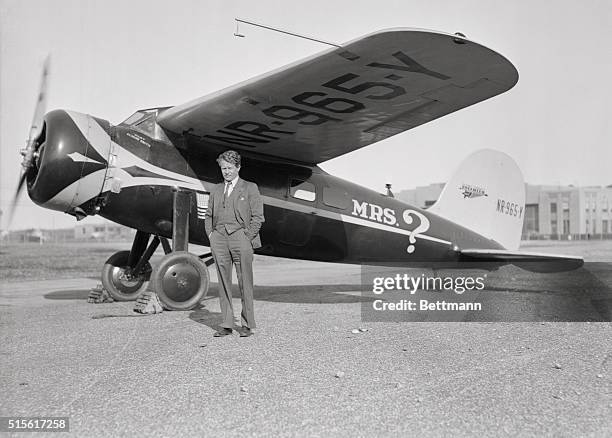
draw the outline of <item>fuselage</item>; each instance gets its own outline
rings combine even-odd
[[[133,122],[112,126],[106,121],[82,114],[59,110],[46,114],[39,166],[28,177],[28,189],[33,200],[43,206],[79,216],[98,214],[112,221],[149,233],[172,238],[173,190],[184,189],[194,192],[189,222],[189,239],[191,243],[209,246],[203,222],[209,194],[222,179],[216,157],[229,147],[204,142],[186,133],[179,136],[164,132],[155,122],[156,111]],[[289,162],[241,150],[242,159],[241,178],[257,183],[264,202],[265,221],[260,232],[263,246],[257,253],[282,257],[348,263],[410,264],[433,261],[456,261],[459,248],[503,249],[498,243],[431,213],[333,176],[316,166]]]

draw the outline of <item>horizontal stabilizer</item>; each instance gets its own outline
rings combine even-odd
[[[568,271],[579,268],[584,265],[584,260],[580,257],[561,255],[556,255],[515,251],[478,249],[468,249],[460,251],[462,261],[474,261],[495,263],[512,264],[529,271],[542,273]]]

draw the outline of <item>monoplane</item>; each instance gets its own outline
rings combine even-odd
[[[204,215],[213,186],[223,180],[215,159],[221,151],[235,149],[243,155],[242,178],[256,182],[264,199],[265,222],[261,230],[262,247],[256,253],[280,257],[331,262],[386,264],[408,266],[425,263],[488,268],[509,263],[551,270],[573,269],[582,265],[582,258],[518,252],[525,209],[525,189],[521,171],[508,155],[491,150],[478,151],[466,159],[446,185],[437,203],[424,210],[328,174],[318,164],[357,150],[505,92],[518,82],[518,73],[513,64],[497,52],[457,34],[411,29],[393,29],[376,32],[242,83],[177,106],[139,110],[117,126],[96,116],[65,110],[54,110],[43,116],[40,104],[37,108],[29,140],[24,150],[23,171],[17,193],[26,185],[30,197],[37,205],[70,214],[79,219],[95,214],[137,230],[131,249],[113,254],[102,268],[102,283],[116,300],[134,300],[151,284],[166,309],[184,310],[196,307],[210,286],[207,266],[213,262],[210,254],[199,256],[188,252],[188,243],[209,246],[204,227]],[[149,259],[161,243],[166,253],[154,271]],[[46,86],[43,81],[40,102],[44,102]]]

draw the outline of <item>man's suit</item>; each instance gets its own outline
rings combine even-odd
[[[263,204],[257,185],[253,183],[238,178],[230,195],[226,197],[224,193],[226,187],[225,183],[218,184],[212,191],[209,200],[209,204],[205,217],[205,228],[210,241],[211,250],[216,263],[219,282],[219,296],[223,321],[220,327],[233,328],[234,320],[232,301],[232,265],[235,264],[239,286],[242,296],[242,302],[241,323],[243,327],[255,328],[253,301],[253,274],[252,269],[253,249],[261,247],[259,232],[261,225],[264,221]]]

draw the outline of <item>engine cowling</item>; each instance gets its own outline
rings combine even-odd
[[[37,138],[33,161],[26,174],[28,192],[31,199],[40,206],[72,214],[78,218],[91,213],[93,202],[102,191],[108,167],[111,145],[111,126],[109,122],[86,114],[62,110],[54,110],[45,115],[42,130]]]

